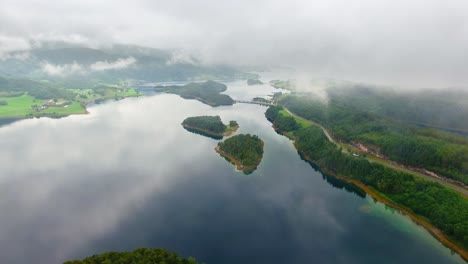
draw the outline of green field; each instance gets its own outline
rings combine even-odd
[[[35,98],[25,93],[24,95],[13,97],[0,97],[0,101],[4,101],[8,103],[8,105],[0,105],[0,117],[22,117],[35,112],[32,108],[33,105],[42,105],[43,101]]]
[[[22,117],[35,116],[52,115],[56,115],[63,116],[73,114],[80,114],[85,113],[85,109],[80,102],[73,101],[71,105],[65,106],[49,106],[48,108],[41,111],[37,111],[33,109],[33,106],[40,106],[44,104],[43,100],[36,99],[26,93],[22,95],[14,97],[0,97],[0,102],[3,101],[7,103],[7,105],[0,105],[0,118],[15,117],[21,118]]]
[[[127,89],[121,90],[114,88],[109,88],[107,89],[106,89],[100,93],[96,93],[93,89],[68,89],[72,92],[77,95],[76,100],[82,102],[87,102],[98,99],[110,99],[130,97],[134,97],[142,95],[136,90],[134,89]]]
[[[87,113],[85,109],[80,103],[75,101],[71,104],[67,106],[53,106],[46,109],[42,111],[35,113],[48,114],[65,115],[78,114],[82,114]]]

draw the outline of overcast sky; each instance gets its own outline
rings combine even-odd
[[[467,86],[468,80],[468,0],[331,0],[316,1],[287,0],[241,0],[161,1],[139,0],[126,1],[42,0],[2,0],[0,11],[0,52],[31,48],[31,40],[37,41],[60,40],[96,47],[118,43],[136,44],[158,48],[181,48],[198,54],[207,62],[224,62],[240,64],[279,65],[291,65],[314,77],[327,77],[359,81],[414,86],[438,87],[445,86]]]

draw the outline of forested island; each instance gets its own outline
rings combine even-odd
[[[271,82],[270,80],[270,85],[277,89],[281,89],[292,90],[295,88],[295,84],[290,80],[285,80],[287,81],[281,80],[272,80]]]
[[[252,173],[257,167],[260,163],[263,155],[263,149],[264,143],[259,137],[255,135],[245,134],[240,134],[229,138],[222,142],[219,142],[217,147],[215,149],[220,155],[224,157],[237,167],[237,169],[242,171],[246,174]]]
[[[197,116],[193,117],[188,117],[182,122],[182,126],[186,129],[190,131],[217,139],[221,139],[225,136],[229,136],[239,128],[239,126],[237,122],[233,120],[230,121],[228,125],[223,124],[222,120],[221,120],[220,116]]]
[[[376,163],[370,162],[363,157],[357,157],[345,152],[329,140],[322,129],[311,122],[307,123],[303,120],[290,115],[282,106],[275,106],[268,109],[265,114],[268,120],[272,121],[274,128],[294,140],[294,144],[300,154],[307,160],[320,167],[324,172],[348,181],[361,187],[374,197],[390,205],[403,211],[416,221],[424,226],[443,243],[459,253],[462,257],[467,258],[468,240],[468,199],[462,195],[437,183],[426,180],[407,173],[395,170]],[[309,106],[311,113],[319,108],[310,106],[310,104],[299,104],[293,109]],[[348,121],[354,124],[354,128],[358,123],[353,118]],[[287,106],[294,108],[289,98]],[[338,112],[342,115],[346,116],[346,112]]]
[[[200,264],[193,257],[185,258],[180,257],[177,253],[168,251],[168,250],[159,248],[153,249],[144,248],[140,248],[133,251],[127,252],[109,252],[101,254],[88,257],[82,260],[78,260],[68,261],[63,264],[130,264],[128,263],[137,264],[145,264],[149,263],[154,264]]]
[[[156,86],[154,91],[176,94],[180,95],[183,99],[195,99],[203,103],[214,107],[218,106],[227,105],[233,105],[235,102],[230,96],[225,94],[220,93],[226,91],[227,87],[226,85],[212,80],[200,83],[193,82],[182,86],[173,85],[175,86]]]
[[[251,86],[254,85],[262,85],[263,83],[263,82],[257,79],[248,79],[247,82],[247,84]]]

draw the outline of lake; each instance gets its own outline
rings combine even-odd
[[[213,108],[194,100],[185,100],[176,95],[154,94],[148,96],[95,105],[89,108],[90,114],[56,119],[45,118],[24,120],[0,126],[0,212],[0,263],[57,263],[108,251],[124,251],[142,247],[165,247],[208,264],[223,263],[283,263],[465,263],[461,258],[435,240],[426,230],[412,222],[409,218],[363,194],[351,186],[332,178],[326,177],[302,160],[288,139],[276,133],[264,116],[265,106],[242,104]],[[213,150],[218,141],[186,131],[180,124],[187,117],[197,115],[220,115],[223,121],[235,120],[241,125],[237,133],[256,133],[265,143],[263,160],[256,171],[248,176],[238,171]],[[243,82],[228,82],[227,93],[235,99],[247,100],[257,96],[265,96],[277,91],[268,85],[248,86]]]

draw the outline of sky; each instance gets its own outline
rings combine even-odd
[[[243,65],[291,66],[308,76],[395,85],[425,87],[466,87],[468,82],[468,0],[329,0],[325,1],[309,0],[240,0],[160,1],[140,0],[124,1],[42,0],[2,0],[0,12],[0,54],[37,47],[44,41],[63,41],[97,48],[114,44],[133,44],[157,48],[179,49],[198,55],[204,63],[225,63]]]

